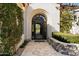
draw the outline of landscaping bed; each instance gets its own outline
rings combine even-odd
[[[55,32],[56,33],[52,33],[52,37],[62,42],[69,43],[75,43],[79,44],[79,34],[71,34],[67,33]]]
[[[73,56],[79,56],[79,35],[78,34],[74,35],[74,34],[63,33],[59,32],[54,32],[56,33],[52,33],[52,39],[51,37],[48,41],[50,45],[52,45],[53,48],[57,51],[63,54]]]

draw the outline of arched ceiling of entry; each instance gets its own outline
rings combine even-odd
[[[43,14],[47,19],[47,13],[49,13],[45,10],[40,8],[33,10],[31,16],[31,21],[33,17],[33,16],[37,14]]]

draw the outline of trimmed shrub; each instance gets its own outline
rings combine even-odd
[[[79,35],[77,33],[76,35],[67,33],[55,32],[56,33],[52,33],[52,37],[53,37],[58,40],[63,42],[70,43],[79,43]]]
[[[13,55],[15,51],[15,50],[16,43],[17,45],[20,40],[23,32],[23,22],[22,11],[17,5],[17,4],[12,3],[14,4],[10,3],[12,4],[8,3],[10,4],[7,3],[3,4],[2,2],[0,5],[0,41],[2,42],[1,45],[2,43],[1,47],[3,47],[2,51],[1,53],[0,51],[1,55]]]

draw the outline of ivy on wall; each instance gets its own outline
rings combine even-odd
[[[73,15],[72,11],[71,13],[69,9],[65,9],[61,12],[60,17],[60,30],[61,32],[65,32],[69,33],[71,28],[72,28]]]
[[[22,10],[16,5],[18,4],[10,3],[12,4],[4,3],[6,4],[1,3],[0,6],[0,41],[1,41],[0,45],[1,49],[0,47],[1,52],[0,53],[11,55],[14,53],[16,44],[20,41],[23,31],[23,23]]]

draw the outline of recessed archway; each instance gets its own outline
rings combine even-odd
[[[35,14],[36,15],[36,14],[42,14],[45,15],[46,18],[46,20],[47,21],[46,24],[47,24],[47,38],[51,38],[52,36],[51,34],[52,34],[52,32],[59,32],[60,29],[60,27],[59,27],[59,23],[61,23],[59,21],[60,19],[59,17],[60,15],[59,14],[61,14],[59,13],[59,10],[56,9],[56,8],[51,8],[52,7],[52,4],[29,4],[29,6],[28,7],[27,10],[25,9],[23,16],[24,15],[24,33],[25,35],[24,36],[26,40],[31,40],[32,39],[32,20]],[[53,6],[56,7],[60,5],[54,4]],[[36,25],[36,26],[39,26],[40,29],[40,25]],[[51,12],[52,10],[56,12]],[[46,7],[47,5],[48,7]],[[49,5],[49,6],[48,5]],[[49,8],[50,7],[50,8]]]
[[[39,14],[34,15],[32,19],[32,39],[46,39],[47,37],[47,20],[45,14],[41,13],[37,13]]]

